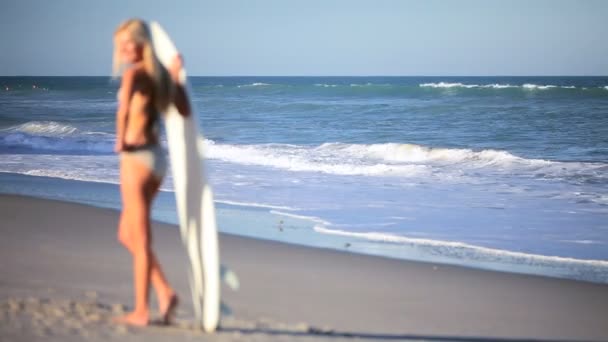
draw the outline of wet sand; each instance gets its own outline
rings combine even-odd
[[[131,258],[115,239],[119,212],[76,204],[12,195],[0,195],[0,341],[80,341],[84,340],[125,341],[183,341],[194,340],[223,341],[287,341],[298,340],[331,341],[369,340],[544,341],[608,341],[608,285],[479,270],[460,267],[389,259],[292,245],[222,234],[220,238],[222,262],[228,265],[240,276],[241,289],[237,292],[223,288],[223,300],[232,310],[233,314],[222,319],[220,332],[208,336],[194,328],[186,270],[187,261],[175,226],[159,223],[153,224],[154,246],[167,275],[182,300],[173,326],[153,325],[144,329],[111,324],[110,318],[132,307]],[[155,298],[151,292],[152,309],[156,310]]]

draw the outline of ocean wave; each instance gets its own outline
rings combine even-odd
[[[26,133],[34,135],[49,136],[64,136],[76,134],[79,130],[74,126],[53,121],[31,121],[22,124],[6,128],[0,130],[0,132],[17,132]]]
[[[593,240],[560,240],[560,242],[570,243],[577,244],[589,245],[596,244],[603,244],[602,242]]]
[[[253,82],[255,83],[241,85],[237,85],[237,88],[248,87],[257,87],[266,86],[270,86],[271,84],[259,82]]]
[[[368,82],[368,83],[363,84],[353,83],[348,86],[352,87],[390,87],[395,85],[387,84],[381,84]]]
[[[239,164],[264,166],[298,172],[319,172],[338,175],[395,175],[406,176],[421,175],[427,168],[423,165],[390,165],[383,163],[367,163],[363,160],[349,160],[336,155],[330,150],[312,148],[304,146],[277,144],[253,145],[238,145],[216,144],[208,139],[205,143],[208,158]]]
[[[327,143],[316,146],[308,146],[277,144],[243,145],[217,144],[208,139],[205,143],[208,158],[238,164],[264,166],[291,171],[319,172],[329,174],[346,175],[414,177],[467,181],[485,174],[492,176],[499,174],[546,178],[571,178],[579,182],[606,181],[608,165],[601,163],[577,162],[564,162],[525,158],[514,155],[506,151],[488,149],[476,151],[469,149],[428,147],[414,144],[387,143],[381,144],[359,144]]]
[[[69,138],[63,137],[59,138],[40,136],[33,136],[22,133],[13,133],[4,136],[0,136],[0,145],[10,148],[24,148],[36,151],[53,151],[62,153],[81,152],[87,152],[100,153],[104,154],[113,152],[114,143],[111,139],[102,140],[96,139],[96,140],[80,138]]]
[[[72,125],[51,121],[32,121],[18,125],[0,129],[0,145],[11,148],[25,148],[39,151],[80,152],[111,153],[113,148],[114,140],[113,134],[91,131],[82,130]]]
[[[458,82],[459,83],[440,82],[438,83],[424,83],[419,85],[420,87],[441,88],[474,88],[479,87],[479,85],[473,84],[465,84]]]
[[[592,260],[534,254],[484,247],[460,242],[415,238],[387,233],[375,232],[356,232],[334,229],[330,229],[320,226],[315,226],[314,231],[323,234],[343,236],[383,243],[390,243],[414,247],[421,249],[430,254],[453,259],[470,261],[507,263],[517,265],[527,265],[532,266],[565,269],[577,279],[604,283],[608,282],[608,260]]]
[[[517,88],[520,86],[508,84],[487,84],[483,85],[473,84],[464,84],[459,82],[455,83],[443,82],[437,83],[424,83],[419,85],[420,87],[441,88],[486,88],[502,89],[509,88]]]
[[[522,85],[522,88],[529,89],[538,89],[542,90],[554,88],[558,88],[558,86],[554,85],[543,85],[529,84],[526,84]],[[563,88],[565,87],[561,87],[559,88]]]
[[[315,87],[319,87],[330,88],[328,87],[334,88],[340,86],[336,84],[314,84]]]
[[[119,180],[118,158],[113,155],[66,155],[44,154],[30,155],[32,154],[5,154],[3,157],[3,162],[0,167],[0,172],[14,173],[35,176],[58,178],[72,180],[106,183],[117,184]]]
[[[441,81],[439,82],[430,82],[415,84],[409,84],[405,83],[401,84],[379,83],[368,82],[366,83],[325,83],[303,84],[288,84],[256,82],[245,84],[236,85],[233,87],[240,88],[279,89],[288,88],[303,91],[310,87],[333,92],[347,93],[354,92],[358,94],[365,90],[371,92],[381,94],[400,94],[419,91],[422,89],[428,89],[447,90],[452,89],[456,90],[460,89],[483,90],[522,90],[526,91],[543,90],[583,90],[590,89],[585,87],[573,85],[540,84],[528,83],[521,84],[501,83],[470,83]],[[592,89],[605,89],[605,87],[601,86]],[[219,87],[216,85],[207,87]]]
[[[424,163],[433,162],[464,163],[474,163],[478,166],[508,164],[518,161],[546,165],[552,162],[538,159],[525,159],[514,155],[506,151],[494,150],[490,150],[474,151],[470,149],[444,148],[436,148],[423,146],[415,144],[390,143],[376,144],[354,144],[332,143],[325,143],[318,147],[319,150],[329,150],[336,154],[345,154],[390,162]]]
[[[555,88],[566,89],[576,89],[576,86],[568,86],[546,85],[540,85],[527,83],[522,85],[502,84],[466,84],[459,82],[452,83],[448,82],[439,82],[437,83],[425,83],[419,84],[419,87],[426,88],[467,88],[465,89],[480,88],[502,89],[511,88],[518,88],[530,90],[536,90],[534,89],[542,90]]]
[[[368,83],[361,83],[339,84],[332,84],[320,83],[314,84],[315,87],[332,88],[340,87],[351,88],[360,88],[364,87],[369,88],[373,87],[377,88],[380,87],[384,88],[389,87],[396,88],[407,87],[409,86],[396,84],[378,83],[366,82]]]
[[[484,150],[432,147],[413,144],[394,143],[368,144],[325,143],[317,146],[278,144],[265,144],[237,145],[216,143],[210,139],[202,141],[207,152],[205,157],[236,164],[261,166],[297,172],[316,172],[337,175],[387,176],[459,181],[464,182],[477,178],[481,174],[493,175],[500,174],[508,175],[514,173],[520,176],[547,178],[570,178],[577,182],[597,183],[608,181],[608,165],[604,163],[578,162],[561,162],[519,157],[506,151],[488,149]],[[55,122],[42,122],[34,121],[0,130],[0,145],[4,150],[15,151],[22,149],[31,150],[39,154],[48,151],[60,154],[113,154],[114,138],[113,134],[82,130],[72,125]]]

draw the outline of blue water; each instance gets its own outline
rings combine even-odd
[[[220,229],[230,233],[399,258],[451,263],[502,270],[608,282],[608,77],[195,77],[191,80],[207,147],[211,180],[216,194]],[[117,83],[105,77],[0,77],[0,191],[62,199],[119,209],[117,157],[112,154]],[[167,177],[154,214],[157,219],[175,223],[171,176]]]

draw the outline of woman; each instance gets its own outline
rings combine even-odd
[[[173,102],[181,115],[188,116],[190,111],[184,88],[177,82],[182,63],[181,58],[177,55],[168,71],[160,63],[153,50],[149,28],[143,20],[132,19],[120,24],[114,35],[114,75],[122,71],[121,87],[118,93],[119,102],[116,118],[116,142],[115,151],[120,154],[120,184],[123,208],[118,229],[118,240],[132,253],[133,261],[135,297],[135,311],[114,319],[118,322],[135,325],[147,325],[149,321],[148,293],[151,282],[156,292],[161,316],[164,322],[168,323],[178,303],[178,297],[165,278],[157,258],[151,247],[150,212],[153,200],[161,184],[166,168],[166,159],[163,151],[159,144],[159,135],[160,114]]]

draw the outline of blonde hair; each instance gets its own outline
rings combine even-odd
[[[123,32],[127,32],[135,43],[143,47],[142,63],[147,74],[152,78],[154,86],[154,105],[158,111],[165,111],[169,104],[174,85],[166,68],[160,62],[154,51],[152,44],[152,37],[148,26],[144,20],[134,18],[125,21],[119,25],[114,34],[114,39],[119,34]],[[113,74],[115,78],[122,73],[123,66],[119,59],[118,49],[115,44],[113,59]]]

